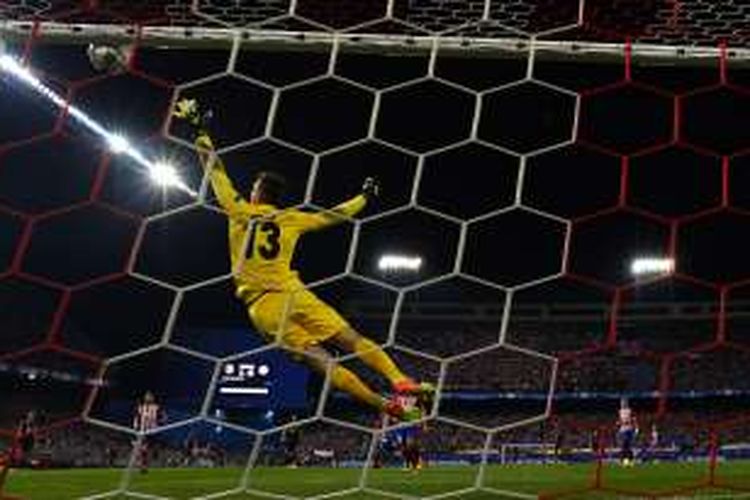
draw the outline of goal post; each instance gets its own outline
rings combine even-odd
[[[744,47],[677,45],[655,43],[605,42],[593,40],[566,40],[563,32],[560,38],[519,37],[487,37],[447,35],[412,35],[381,33],[359,33],[232,28],[164,26],[135,26],[128,24],[102,24],[50,21],[24,21],[0,20],[0,39],[22,43],[32,37],[42,38],[45,43],[66,44],[112,43],[135,43],[147,47],[165,47],[177,49],[204,48],[225,49],[228,43],[245,44],[280,50],[314,50],[335,45],[387,53],[397,53],[412,49],[449,51],[469,57],[479,54],[486,56],[509,54],[521,55],[533,52],[537,58],[572,62],[591,61],[611,62],[627,53],[638,62],[683,65],[697,65],[722,57],[734,63],[745,64],[750,58],[750,49]]]

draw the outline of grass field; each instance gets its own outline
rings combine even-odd
[[[644,498],[643,492],[668,494],[668,498],[750,498],[750,462],[735,462],[721,463],[716,472],[716,487],[702,489],[698,492],[670,493],[677,490],[706,482],[708,472],[706,463],[663,463],[624,468],[614,465],[603,467],[600,483],[609,491],[592,491],[567,495],[563,498],[597,499],[626,497],[625,491]],[[34,500],[55,500],[72,499],[116,489],[122,475],[122,469],[75,469],[68,470],[32,471],[26,470],[12,471],[4,492]],[[539,494],[578,490],[592,484],[595,470],[591,464],[517,465],[488,467],[484,484],[489,488],[535,496]],[[134,473],[129,491],[157,495],[177,499],[187,499],[234,488],[239,484],[243,470],[233,468],[215,469],[154,469],[146,474]],[[257,468],[252,471],[250,482],[253,488],[280,495],[309,496],[357,487],[361,470],[316,468]],[[474,484],[478,468],[467,466],[434,467],[415,473],[394,469],[372,470],[368,478],[368,486],[393,493],[415,496],[438,495],[467,488]],[[490,491],[460,493],[455,498],[474,500],[514,497]],[[336,498],[369,500],[388,498],[369,492],[359,491]],[[265,498],[256,495],[235,493],[221,498],[248,499]]]

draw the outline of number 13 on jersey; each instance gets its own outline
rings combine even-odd
[[[271,219],[260,220],[256,217],[250,218],[249,236],[245,258],[249,260],[253,259],[256,254],[266,260],[272,260],[279,256],[281,248],[280,244],[281,230],[279,226]]]

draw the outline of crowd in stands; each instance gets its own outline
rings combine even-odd
[[[662,359],[649,350],[658,344],[651,339],[639,340],[622,340],[606,349],[599,335],[581,329],[577,342],[569,338],[561,342],[569,346],[588,347],[600,347],[599,351],[563,360],[558,367],[556,388],[557,392],[636,391],[656,391],[661,385]],[[506,348],[498,347],[452,361],[448,365],[445,382],[446,390],[523,391],[544,391],[551,377],[551,363],[543,358]],[[679,351],[686,336],[682,335],[675,349],[680,353],[669,366],[669,388],[678,391],[750,391],[750,352],[732,349],[686,352]],[[471,331],[463,333],[455,331],[440,335],[409,336],[410,341],[421,338],[424,345],[413,342],[408,346],[417,350],[421,348],[429,352],[447,350],[449,345],[456,349],[470,345],[476,338]],[[550,333],[538,332],[523,332],[523,347],[548,353]],[[520,339],[518,332],[508,331],[508,340]],[[703,330],[694,332],[697,346]],[[415,358],[412,362],[419,364],[419,359]],[[667,348],[659,352],[669,352]]]
[[[67,425],[38,432],[33,454],[25,461],[43,467],[122,467],[127,465],[132,453],[135,440],[134,436],[95,425],[75,422]],[[165,439],[158,437],[147,438],[150,463],[156,467],[208,467],[245,464],[248,453],[224,449],[223,444],[215,440],[187,438],[183,440]],[[4,445],[9,448],[11,444],[9,439]]]
[[[495,451],[508,444],[541,445],[557,448],[580,449],[615,445],[614,419],[619,395],[628,393],[644,395],[659,390],[664,368],[659,360],[644,354],[647,348],[632,337],[611,347],[585,356],[562,360],[558,367],[555,388],[558,402],[553,418],[502,431],[494,437],[491,447]],[[661,442],[668,446],[705,450],[709,442],[707,428],[714,422],[750,416],[750,399],[736,391],[750,391],[750,354],[739,350],[720,349],[679,354],[669,365],[669,390],[681,393],[682,399],[668,407],[667,413],[655,419],[655,402],[635,403],[643,440],[653,423],[658,429]],[[548,359],[511,348],[499,347],[453,360],[447,364],[443,388],[445,392],[441,413],[453,419],[491,427],[524,420],[544,413],[554,365]],[[79,422],[40,435],[34,452],[56,465],[79,467],[120,467],[126,465],[133,449],[132,436]],[[330,451],[334,463],[365,459],[370,448],[372,435],[344,427],[326,424],[303,426],[297,437],[295,452],[301,464],[328,463]],[[149,441],[152,466],[205,466],[244,465],[248,450],[235,450],[217,441],[188,439],[166,441],[158,438]],[[456,323],[445,323],[452,328],[440,335],[405,335],[411,348],[441,355],[477,348],[487,340],[494,341],[497,331],[480,328],[476,322],[462,333]],[[601,331],[568,325],[557,345],[548,327],[538,330],[520,328],[530,325],[511,324],[507,339],[527,349],[550,353],[550,346],[593,346],[602,340]],[[431,453],[469,453],[485,448],[486,433],[465,427],[432,421],[424,434],[423,448]],[[721,443],[750,443],[750,424],[723,428],[717,436]],[[462,406],[461,393],[483,394],[514,393],[522,399],[473,403]],[[412,356],[408,361],[415,372],[437,373],[435,361]],[[276,463],[272,457],[283,446],[268,439],[263,448],[268,463]],[[702,391],[712,391],[711,397],[740,398],[719,404],[693,394]],[[523,409],[523,394],[536,397],[533,405]],[[0,408],[0,419],[15,413],[14,408]],[[18,397],[17,403],[29,407],[30,401]],[[581,394],[595,394],[583,399]]]
[[[672,374],[672,385],[675,390],[690,391],[750,391],[750,352],[725,349],[712,351],[685,355],[673,363]]]
[[[495,455],[504,454],[506,460],[518,459],[528,452],[564,454],[576,452],[587,452],[593,457],[597,449],[617,448],[615,413],[610,408],[581,406],[578,411],[572,410],[554,414],[549,418],[504,430],[492,435],[489,451]],[[327,465],[340,466],[365,460],[372,444],[381,435],[316,421],[268,435],[261,450],[260,463],[268,465]],[[712,404],[697,409],[693,407],[679,408],[658,417],[649,411],[637,412],[640,430],[638,446],[645,447],[653,426],[658,430],[660,447],[679,453],[707,456],[712,444],[711,423],[718,420],[735,423],[716,428],[715,440],[718,445],[750,444],[750,411],[728,407],[718,411]],[[41,466],[66,467],[122,467],[128,464],[133,448],[132,436],[81,422],[40,433],[34,451],[35,462]],[[154,436],[149,441],[150,467],[201,467],[244,466],[247,460],[250,440],[238,447],[210,439],[169,440]],[[474,457],[484,450],[488,434],[476,429],[440,420],[431,420],[425,424],[421,439],[423,451],[434,459]],[[519,422],[529,417],[525,414],[508,412],[504,416],[508,422]],[[457,414],[454,418],[468,420],[482,410],[471,409],[464,415]],[[292,446],[293,459],[289,459],[289,442]]]
[[[131,441],[128,437],[97,426],[85,426],[79,423],[75,423],[46,433],[41,433],[37,439],[35,450],[37,455],[48,455],[54,463],[65,466],[82,467],[122,466],[126,464],[132,447]]]
[[[477,355],[462,359],[448,365],[445,382],[446,390],[514,391],[544,391],[548,390],[552,375],[552,363],[547,359],[536,357],[520,352],[501,348],[497,348]]]

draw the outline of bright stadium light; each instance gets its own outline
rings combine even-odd
[[[114,154],[121,154],[131,149],[131,146],[127,138],[122,135],[118,134],[111,134],[107,137],[107,141],[110,149]]]
[[[17,82],[27,86],[59,108],[65,110],[68,116],[75,120],[101,139],[113,153],[127,156],[150,174],[155,171],[164,171],[156,163],[150,160],[130,143],[126,137],[120,134],[111,132],[79,108],[69,103],[63,97],[47,86],[16,58],[10,55],[0,52],[0,75],[7,75]],[[171,183],[162,185],[178,188],[194,197],[198,194],[175,175]]]
[[[153,183],[162,187],[171,187],[180,185],[182,182],[176,169],[173,165],[162,161],[157,161],[152,167],[150,171],[150,177]]]
[[[0,69],[7,72],[11,70],[10,69],[14,60],[11,56],[4,53],[4,48],[0,54]]]
[[[638,277],[673,273],[675,269],[675,261],[673,258],[657,257],[640,257],[632,260],[630,270],[632,275]]]
[[[378,261],[378,269],[383,272],[416,272],[421,269],[423,262],[422,257],[416,256],[410,256],[398,254],[383,254]]]

